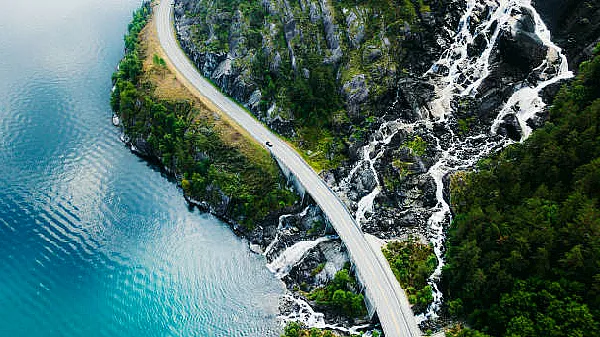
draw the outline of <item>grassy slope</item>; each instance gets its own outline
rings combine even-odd
[[[250,158],[257,164],[265,169],[265,173],[275,177],[279,172],[268,152],[260,145],[240,126],[232,120],[192,87],[168,60],[158,40],[155,23],[152,17],[140,34],[140,51],[143,56],[143,71],[140,83],[149,83],[152,89],[149,93],[158,100],[181,101],[190,101],[194,106],[196,112],[194,118],[198,120],[208,120],[212,126],[218,133],[222,141],[241,152],[245,157]],[[153,63],[154,54],[166,61],[166,67]]]
[[[252,139],[244,130],[207,102],[173,71],[173,67],[164,58],[164,54],[158,42],[154,22],[150,18],[137,37],[137,41],[120,64],[120,70],[114,75],[117,89],[113,95],[113,107],[120,115],[127,135],[135,140],[140,138],[146,140],[150,147],[151,155],[159,159],[163,165],[175,173],[187,195],[201,201],[206,201],[213,207],[218,207],[226,199],[230,200],[220,216],[243,224],[250,229],[269,213],[288,206],[298,198],[285,188],[286,184],[270,154]],[[137,73],[126,70],[137,67],[142,68]],[[134,66],[126,66],[127,60]]]

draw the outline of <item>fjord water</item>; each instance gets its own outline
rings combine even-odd
[[[110,124],[109,92],[111,87],[110,75],[122,54],[122,35],[138,0],[21,0],[3,2],[0,16],[0,336],[276,336],[279,330],[275,310],[283,285],[266,269],[264,259],[249,252],[245,243],[233,235],[227,226],[209,215],[189,210],[176,186],[160,173],[132,154],[118,141],[119,131]]]

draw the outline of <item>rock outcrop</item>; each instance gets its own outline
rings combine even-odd
[[[570,66],[572,70],[577,71],[578,65],[591,57],[592,51],[596,44],[600,42],[600,1],[596,0],[535,0],[534,5],[539,11],[552,33],[558,45],[565,49],[568,56]]]

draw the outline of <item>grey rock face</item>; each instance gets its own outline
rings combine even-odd
[[[340,47],[338,38],[336,32],[336,27],[333,22],[333,18],[328,0],[320,0],[321,17],[323,25],[328,48],[331,50],[335,50]]]
[[[369,90],[365,78],[365,74],[360,74],[353,77],[350,81],[346,82],[343,86],[343,92],[346,98],[348,106],[348,111],[351,116],[359,114],[360,108],[360,104],[366,102],[369,96]]]
[[[515,23],[510,27],[510,31],[502,31],[498,47],[503,60],[509,64],[525,72],[534,68],[541,64],[546,57],[548,49],[536,35],[534,31],[535,25],[532,15],[528,10],[523,8],[521,13],[517,15]]]
[[[557,44],[566,51],[570,67],[573,71],[577,71],[577,65],[591,56],[593,47],[600,41],[600,3],[595,0],[590,1],[570,0],[536,0],[532,2],[550,29]]]
[[[349,192],[348,197],[352,200],[356,202],[369,193],[375,188],[376,184],[376,178],[372,172],[369,168],[365,162],[357,171],[357,173],[350,182],[351,189]]]

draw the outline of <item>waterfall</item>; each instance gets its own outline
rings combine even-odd
[[[434,248],[439,264],[429,280],[434,290],[434,301],[424,316],[435,319],[442,300],[442,295],[437,286],[444,263],[443,255],[444,225],[450,222],[450,208],[443,196],[443,177],[451,172],[472,167],[477,161],[503,148],[512,142],[508,139],[495,137],[500,123],[507,114],[514,112],[521,128],[521,142],[530,136],[532,130],[527,122],[546,107],[540,96],[540,92],[549,85],[574,76],[569,70],[567,60],[561,49],[552,42],[549,31],[529,0],[490,1],[486,0],[469,0],[452,45],[433,66],[428,73],[443,64],[451,70],[444,76],[436,87],[437,98],[430,106],[431,116],[443,121],[445,116],[451,113],[450,103],[455,96],[474,96],[485,79],[490,73],[490,55],[496,46],[500,30],[514,25],[515,19],[513,15],[522,8],[532,13],[535,26],[535,34],[548,49],[546,59],[532,73],[539,72],[537,84],[523,82],[516,87],[514,92],[501,109],[488,132],[468,137],[463,141],[459,140],[450,129],[453,141],[447,149],[442,150],[438,143],[438,149],[443,151],[441,157],[428,171],[435,181],[437,203],[435,211],[428,220],[428,224]],[[468,57],[468,44],[473,42],[479,33],[484,35],[494,26],[496,27],[487,42],[485,50],[474,60]],[[472,14],[477,11],[482,13],[489,10],[487,17],[471,28]]]
[[[278,224],[276,233],[275,237],[269,244],[265,249],[263,255],[267,257],[272,253],[276,246],[279,242],[282,230],[284,227],[284,221],[289,218],[293,217],[297,217],[301,218],[305,216],[308,212],[311,206],[307,206],[303,211],[297,214],[285,214],[280,216],[278,220]]]
[[[399,119],[383,123],[360,152],[360,159],[336,188],[337,193],[348,193],[353,177],[362,170],[369,170],[375,177],[375,187],[359,200],[355,216],[359,224],[366,222],[368,213],[373,213],[373,202],[382,189],[374,164],[381,158],[392,138],[401,130],[410,134],[418,129],[433,130],[433,125],[443,130],[443,137],[432,131],[431,135],[435,140],[436,162],[430,166],[426,174],[432,178],[436,186],[435,194],[437,202],[432,209],[427,223],[426,236],[432,242],[439,264],[428,280],[433,289],[434,301],[425,314],[418,316],[419,321],[436,318],[442,301],[442,294],[437,286],[444,263],[443,259],[445,234],[444,230],[451,220],[450,207],[444,199],[444,177],[449,173],[471,168],[482,159],[514,142],[497,132],[506,117],[514,116],[518,122],[521,142],[531,135],[532,128],[529,122],[546,107],[540,96],[542,90],[548,86],[573,76],[569,70],[567,60],[561,49],[552,42],[549,31],[529,0],[466,0],[465,10],[448,46],[438,59],[424,75],[423,79],[434,85],[435,98],[419,114],[423,118],[411,124]],[[533,28],[531,34],[547,48],[546,58],[527,75],[526,79],[507,84],[510,90],[508,98],[495,107],[495,117],[488,127],[470,132],[468,137],[458,135],[453,107],[457,99],[476,97],[489,75],[493,72],[492,62],[502,32],[514,34],[519,23],[519,16],[531,15]],[[475,55],[470,48],[477,44],[481,47]]]
[[[282,278],[286,276],[294,266],[298,264],[310,250],[319,244],[319,243],[331,240],[331,237],[322,237],[312,241],[299,241],[284,251],[275,259],[271,263],[267,264],[268,269],[272,271],[278,278]]]
[[[377,196],[381,191],[382,187],[379,177],[374,165],[382,157],[385,152],[385,146],[389,144],[395,135],[401,130],[411,130],[417,124],[413,123],[405,123],[400,120],[382,123],[378,130],[376,131],[372,141],[361,148],[361,158],[353,167],[348,175],[340,183],[334,190],[338,194],[346,192],[350,190],[352,178],[359,173],[360,169],[366,166],[368,170],[374,177],[376,185],[371,192],[362,197],[358,202],[355,218],[359,225],[363,224],[367,219],[366,213],[372,213],[374,201]]]

